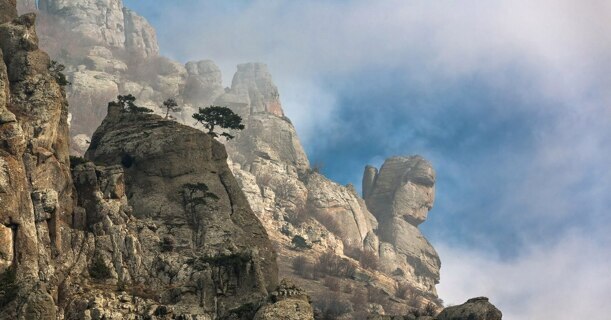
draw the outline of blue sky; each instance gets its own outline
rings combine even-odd
[[[422,228],[440,253],[442,261],[441,297],[454,304],[476,295],[488,295],[505,313],[507,319],[538,319],[584,317],[599,319],[611,309],[605,299],[611,296],[611,240],[609,236],[611,199],[611,37],[611,2],[598,0],[485,1],[362,1],[156,1],[154,6],[145,1],[128,0],[126,5],[148,18],[157,29],[162,53],[179,61],[213,59],[223,70],[224,82],[229,84],[237,63],[255,61],[268,63],[280,92],[284,108],[296,126],[311,160],[324,163],[324,173],[338,182],[359,185],[363,167],[367,164],[379,165],[391,155],[421,154],[433,163],[438,175],[436,204]]]

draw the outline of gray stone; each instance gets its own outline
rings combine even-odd
[[[133,11],[126,8],[123,8],[125,31],[125,46],[127,51],[139,58],[149,58],[157,56],[159,53],[159,49],[157,41],[156,32],[146,19],[138,15]]]
[[[502,320],[502,313],[495,306],[490,303],[488,298],[484,297],[470,299],[465,303],[461,305],[446,308],[437,316],[437,320]]]

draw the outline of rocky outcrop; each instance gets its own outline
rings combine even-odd
[[[470,299],[462,305],[449,307],[445,309],[437,316],[437,320],[502,320],[502,313],[494,305],[490,303],[488,298],[484,297]]]
[[[135,12],[124,7],[123,11],[125,27],[125,47],[129,53],[141,58],[146,58],[158,56],[159,52],[159,49],[155,30],[151,26],[146,19],[136,14]]]
[[[87,38],[96,40],[103,44],[113,48],[123,48],[125,45],[125,23],[122,10],[123,5],[121,0],[84,0],[76,2],[71,0],[40,0],[39,5],[39,9],[49,14],[61,17],[67,28],[76,32]]]
[[[254,318],[254,320],[274,320],[278,319],[295,320],[314,320],[314,315],[309,296],[304,291],[289,280],[283,279],[277,289],[270,296],[270,304],[266,305],[259,309]]]
[[[188,73],[188,77],[185,85],[184,94],[183,93],[185,101],[194,105],[198,105],[202,107],[206,107],[213,104],[216,99],[225,93],[222,83],[222,77],[221,72],[217,65],[212,60],[203,60],[201,61],[191,61],[186,64],[186,68]]]
[[[379,172],[373,175],[375,169],[369,166],[365,169],[363,189],[367,193],[364,197],[368,207],[380,220],[384,220],[396,217],[401,218],[413,225],[417,226],[426,220],[428,212],[432,207],[434,200],[434,193],[435,173],[430,163],[423,158],[418,156],[410,157],[394,157],[386,160]]]
[[[379,171],[369,165],[365,169],[363,180],[363,188],[364,196],[367,206],[376,217],[379,223],[378,234],[381,241],[380,250],[380,259],[387,272],[394,270],[399,274],[407,274],[407,278],[414,279],[417,286],[424,291],[435,292],[435,286],[439,281],[440,260],[435,250],[416,227],[426,220],[428,212],[432,207],[434,199],[434,193],[435,173],[430,163],[421,157],[416,156],[410,157],[395,157],[387,159]]]
[[[246,129],[235,133],[235,140],[224,141],[231,163],[231,168],[253,211],[278,249],[282,277],[295,277],[290,263],[298,254],[314,262],[324,253],[330,251],[358,266],[357,274],[350,285],[364,290],[366,285],[376,287],[396,305],[415,304],[396,299],[395,294],[397,286],[409,285],[423,297],[418,303],[435,302],[435,285],[438,281],[439,260],[434,250],[416,226],[425,220],[432,203],[434,174],[429,182],[412,175],[420,169],[416,162],[391,160],[379,173],[372,167],[368,168],[363,181],[364,200],[359,197],[352,187],[334,183],[312,169],[292,123],[284,114],[278,92],[266,65],[259,63],[239,64],[230,88],[223,88],[221,71],[211,60],[193,61],[184,65],[156,55],[158,51],[152,29],[132,11],[121,7],[120,0],[96,2],[95,6],[104,6],[107,12],[95,14],[89,1],[71,5],[75,8],[58,11],[47,10],[48,5],[41,2],[41,14],[46,17],[46,31],[79,21],[79,25],[97,25],[100,30],[107,27],[99,22],[107,15],[123,17],[124,45],[112,45],[105,41],[89,41],[85,29],[76,28],[76,36],[64,39],[56,35],[45,42],[50,46],[59,39],[62,45],[54,51],[67,68],[65,72],[72,83],[67,92],[72,114],[71,131],[73,141],[71,152],[83,155],[90,142],[97,143],[92,131],[106,116],[106,102],[114,100],[119,93],[136,95],[138,105],[150,108],[161,114],[160,104],[167,98],[175,98],[183,111],[170,114],[174,120],[193,126],[192,114],[200,107],[211,105],[227,106],[242,116]],[[153,194],[147,196],[145,191],[139,190],[131,199],[135,216],[150,211],[149,207],[161,206],[166,196]],[[360,264],[359,254],[364,252],[379,260],[377,270],[366,270]],[[315,302],[322,297],[325,287],[312,295]],[[47,0],[46,2],[61,4],[66,0]],[[69,55],[62,52],[61,47],[70,48]],[[407,176],[404,182],[399,177]],[[70,42],[72,38],[82,40]]]
[[[246,63],[237,66],[237,71],[233,77],[231,89],[219,102],[225,102],[229,104],[239,104],[246,103],[248,107],[248,112],[239,112],[246,114],[252,114],[266,112],[281,117],[284,115],[279,98],[278,90],[274,83],[266,65],[261,63]]]
[[[17,18],[14,1],[1,0],[0,5],[0,133],[0,210],[0,220],[3,242],[0,257],[3,274],[13,273],[15,277],[2,283],[3,291],[0,295],[0,318],[30,319],[43,315],[52,318],[55,314],[54,298],[58,295],[57,285],[61,278],[56,269],[56,262],[62,247],[65,243],[62,230],[71,223],[73,210],[73,192],[68,159],[68,139],[67,106],[63,90],[49,71],[50,59],[38,46],[36,33],[34,29],[35,15],[29,14]]]
[[[122,165],[125,171],[125,190],[134,218],[155,223],[160,240],[174,243],[174,255],[163,262],[166,269],[175,270],[191,282],[190,286],[196,286],[195,275],[201,277],[199,286],[210,290],[203,307],[223,306],[225,311],[262,296],[275,288],[277,281],[276,256],[265,230],[251,210],[247,201],[227,165],[227,155],[223,146],[202,132],[155,115],[135,114],[109,109],[108,116],[93,136],[91,144],[86,156],[95,162],[110,165]],[[180,285],[180,281],[169,281],[175,287]],[[157,257],[151,256],[153,266]],[[146,284],[153,285],[154,279]],[[154,253],[154,247],[149,252]]]

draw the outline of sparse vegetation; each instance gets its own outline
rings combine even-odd
[[[50,74],[56,79],[57,83],[61,86],[71,85],[71,84],[67,79],[66,75],[62,72],[65,70],[65,65],[61,64],[54,60],[51,60],[50,64],[48,69]]]
[[[182,108],[178,106],[177,102],[173,98],[169,98],[164,101],[162,105],[162,108],[166,110],[165,119],[168,119],[169,115],[170,117],[170,112],[174,113],[178,112],[183,109]]]
[[[16,282],[16,269],[13,265],[3,272],[0,276],[0,308],[4,307],[12,301],[15,297],[18,291],[18,286]]]
[[[308,245],[306,239],[299,235],[295,235],[291,241],[293,246],[298,249],[311,249],[311,245]]]
[[[329,320],[333,320],[343,315],[353,312],[354,310],[351,302],[338,296],[337,294],[330,294],[330,293],[322,297],[319,301],[315,301],[314,305],[318,312],[318,315],[315,316],[316,319]]]
[[[87,163],[89,161],[82,157],[76,156],[70,156],[70,167],[73,168],[79,165]]]
[[[117,96],[117,100],[115,101],[109,102],[109,106],[111,105],[120,106],[123,112],[136,113],[150,113],[154,112],[151,109],[137,106],[135,103],[136,98],[131,94],[126,95],[121,95]]]
[[[340,224],[329,214],[325,213],[321,213],[316,216],[316,219],[328,230],[332,233],[336,235],[341,236],[342,234],[342,228]]]
[[[377,255],[371,250],[364,250],[361,255],[359,259],[360,266],[366,269],[373,270],[377,270],[379,266],[379,260]]]
[[[192,116],[198,123],[202,124],[207,131],[208,134],[215,138],[222,136],[229,140],[235,137],[229,133],[225,132],[218,134],[214,131],[216,127],[233,130],[242,130],[246,127],[242,123],[242,118],[227,107],[217,106],[212,106],[205,108],[199,108],[199,112],[194,114]]]
[[[328,288],[333,292],[339,292],[341,288],[341,284],[339,280],[337,278],[328,276],[324,280],[324,285]]]
[[[176,241],[173,237],[169,236],[165,236],[161,241],[160,245],[162,252],[173,252],[176,246]]]
[[[109,267],[104,263],[103,258],[99,255],[95,255],[91,264],[89,268],[89,273],[92,278],[96,280],[105,280],[110,278],[111,276],[111,271]]]
[[[347,259],[340,257],[334,253],[329,251],[320,256],[315,266],[315,270],[322,274],[334,276],[347,278],[352,277],[355,273],[356,269],[356,265]]]

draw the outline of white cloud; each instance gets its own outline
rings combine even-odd
[[[445,299],[446,304],[463,304],[468,297],[487,296],[502,311],[505,319],[543,320],[550,319],[582,319],[605,320],[611,312],[611,306],[608,302],[611,292],[611,253],[608,249],[611,244],[609,237],[604,237],[604,241],[594,239],[590,234],[576,233],[568,233],[559,242],[549,245],[535,244],[524,249],[516,258],[505,260],[489,254],[445,244],[435,245],[442,258],[441,284],[437,286],[441,297]]]
[[[187,59],[212,58],[222,67],[226,84],[230,81],[235,64],[248,61],[261,61],[268,64],[279,87],[284,106],[306,144],[332,139],[331,134],[347,134],[338,128],[340,110],[350,113],[350,107],[339,106],[332,84],[344,78],[380,68],[411,74],[413,88],[397,82],[389,91],[417,90],[424,95],[435,96],[445,91],[438,89],[478,78],[500,93],[509,92],[518,100],[531,102],[518,104],[490,104],[481,116],[501,119],[516,114],[524,114],[540,121],[527,150],[504,149],[468,166],[448,158],[440,161],[451,178],[476,194],[468,195],[477,199],[478,189],[499,188],[501,196],[493,200],[494,211],[477,213],[485,220],[490,215],[503,222],[529,244],[515,259],[505,260],[470,249],[444,245],[437,246],[444,266],[439,290],[443,299],[456,304],[472,296],[487,295],[503,310],[506,319],[603,319],[611,310],[605,299],[611,297],[609,238],[603,232],[571,233],[558,229],[562,241],[554,243],[538,237],[537,229],[566,228],[568,223],[585,227],[609,225],[611,174],[608,163],[611,153],[611,36],[611,4],[608,0],[420,1],[391,0],[385,1],[297,1],[258,0],[241,4],[236,10],[219,10],[212,2],[200,1],[193,7],[178,6],[167,10],[163,25],[158,28],[166,54]],[[401,138],[390,137],[384,143],[391,149],[407,135],[417,147],[427,147],[425,142],[403,131]],[[375,79],[363,78],[359,91],[379,85]],[[383,121],[366,130],[388,131]],[[453,199],[453,205],[464,206],[469,199]],[[520,69],[523,77],[516,79],[511,71]],[[445,130],[439,124],[431,123],[431,130]],[[372,155],[374,163],[388,155]],[[532,101],[547,102],[540,108]],[[487,234],[473,236],[484,240]]]

